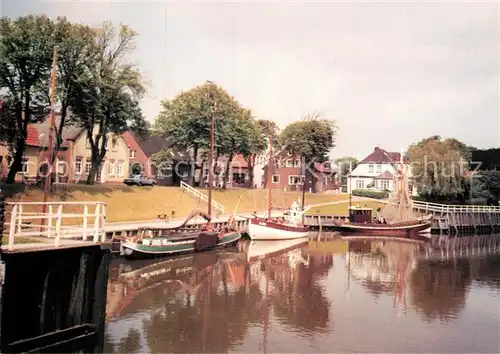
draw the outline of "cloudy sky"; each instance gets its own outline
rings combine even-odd
[[[499,12],[497,3],[431,2],[238,2],[145,2],[82,1],[40,2],[33,0],[2,1],[2,15],[12,17],[33,13],[45,13],[50,16],[65,15],[74,21],[97,25],[104,20],[129,24],[139,33],[134,59],[149,81],[149,93],[142,103],[143,110],[148,119],[155,120],[161,99],[174,97],[179,92],[209,80],[221,85],[245,106],[251,108],[257,117],[273,119],[282,127],[309,112],[318,111],[337,122],[339,129],[334,157],[350,155],[363,157],[376,145],[389,150],[399,151],[415,141],[434,134],[458,138],[468,144],[483,148],[500,146],[499,101]]]

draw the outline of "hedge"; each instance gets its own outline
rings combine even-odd
[[[369,190],[357,189],[352,191],[352,195],[355,196],[371,198],[378,199],[383,199],[388,198],[389,194],[388,192],[384,191],[375,191]]]

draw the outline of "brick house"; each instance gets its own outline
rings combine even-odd
[[[130,174],[141,174],[146,177],[156,179],[158,185],[168,185],[166,186],[180,185],[181,181],[187,182],[191,169],[191,157],[189,153],[172,147],[172,142],[156,134],[152,134],[146,138],[142,139],[130,131],[122,132],[122,137],[129,149]],[[156,153],[163,150],[170,150],[171,160],[165,162],[163,166],[156,166],[151,157]]]
[[[302,190],[304,183],[304,176],[300,158],[287,153],[281,152],[275,158],[272,180],[273,185],[273,189],[279,189],[285,191],[297,191]],[[305,188],[307,192],[324,192],[338,189],[338,182],[336,178],[336,172],[329,161],[323,163],[315,162],[310,170],[309,168],[310,173],[306,173]],[[264,171],[262,179],[262,188],[267,188],[267,171],[268,165],[266,164],[263,168]]]
[[[24,153],[23,164],[21,171],[16,174],[16,182],[24,182],[32,179],[36,179],[39,163],[40,147],[39,136],[35,125],[31,124],[27,126],[27,132],[26,145]],[[12,157],[8,148],[7,144],[0,142],[0,180],[3,180],[7,178],[10,166],[12,162]]]

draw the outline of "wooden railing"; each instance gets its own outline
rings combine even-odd
[[[208,203],[208,196],[205,194],[197,190],[186,183],[182,181],[180,183],[180,189],[185,192],[189,195],[196,199],[200,200],[206,203]],[[214,209],[218,210],[219,214],[221,214],[225,211],[223,205],[216,201],[212,198],[211,204]]]
[[[480,212],[495,213],[500,213],[500,206],[469,205],[450,205],[434,203],[418,201],[414,201],[413,204],[414,208],[423,211],[429,212],[450,213],[476,213]]]
[[[37,202],[7,202],[6,205],[8,210],[6,210],[6,219],[11,221],[6,222],[5,225],[8,232],[8,249],[12,250],[15,243],[15,237],[43,237],[54,238],[54,244],[58,248],[60,239],[80,239],[83,241],[89,241],[90,236],[93,242],[105,241],[106,204],[102,202],[49,202],[45,203]],[[46,212],[42,212],[44,204]]]

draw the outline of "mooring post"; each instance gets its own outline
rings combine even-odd
[[[5,220],[5,198],[1,190],[0,191],[0,243],[1,245],[3,235]],[[1,256],[0,259],[1,261]]]

